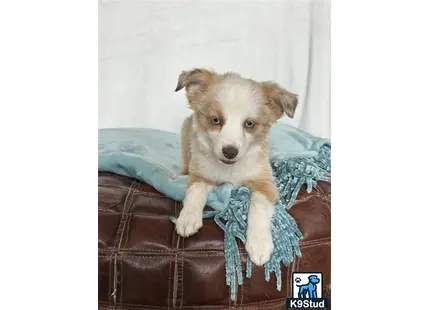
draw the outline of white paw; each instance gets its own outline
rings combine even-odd
[[[270,229],[254,229],[247,232],[247,238],[245,247],[250,258],[252,262],[258,266],[261,266],[268,262],[274,247],[273,244]]]
[[[196,233],[203,225],[202,216],[202,214],[198,212],[191,212],[187,211],[189,212],[181,212],[177,220],[176,221],[176,230],[179,235],[183,237],[187,237],[192,235]]]

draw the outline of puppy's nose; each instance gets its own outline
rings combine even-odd
[[[227,159],[232,159],[236,157],[238,153],[238,149],[235,147],[231,145],[225,147],[224,148],[223,146],[222,151],[224,155]]]

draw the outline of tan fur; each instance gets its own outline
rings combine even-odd
[[[216,74],[212,71],[205,69],[200,69],[196,68],[189,71],[183,71],[180,75],[178,79],[177,87],[176,87],[175,91],[177,91],[185,87],[188,93],[190,90],[189,88],[194,85],[197,86],[201,87],[201,88],[208,84],[210,81]]]
[[[273,82],[263,82],[259,84],[265,96],[268,100],[267,106],[269,107],[272,112],[273,116],[276,120],[280,118],[284,112],[286,114],[290,117],[293,118],[298,103],[298,99],[296,94],[291,93],[283,89],[277,84]]]
[[[247,187],[252,191],[250,192],[260,193],[266,197],[270,202],[274,204],[278,201],[279,197],[278,190],[272,180],[268,179],[266,175],[263,173],[259,177],[252,180],[247,183],[246,186]]]
[[[193,116],[191,115],[184,120],[181,132],[181,140],[182,162],[182,174],[187,175],[189,172],[189,165],[191,158],[190,145],[190,136],[192,129],[192,120]]]
[[[215,72],[204,69],[195,69],[188,71],[183,71],[180,75],[178,79],[178,83],[175,91],[178,91],[185,87],[187,95],[189,107],[195,111],[199,111],[203,112],[202,107],[202,101],[205,101],[205,95],[208,91],[209,86],[215,83],[215,81],[218,76]]]
[[[265,196],[271,203],[276,203],[279,198],[278,191],[275,184],[274,184],[271,167],[269,163],[269,158],[266,150],[262,150],[262,153],[255,165],[260,167],[260,173],[255,177],[251,179],[244,185],[249,188],[253,192],[258,192]]]

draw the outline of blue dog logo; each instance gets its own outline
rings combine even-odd
[[[314,309],[329,308],[329,298],[322,298],[324,295],[323,289],[324,285],[323,280],[324,280],[322,272],[293,272],[291,286],[292,284],[292,297],[286,298],[286,309]]]
[[[296,284],[299,289],[298,298],[303,298],[303,299],[307,298],[311,299],[314,298],[318,298],[317,293],[317,286],[316,286],[320,281],[320,279],[315,275],[310,275],[308,278],[309,282],[307,284],[301,285]]]

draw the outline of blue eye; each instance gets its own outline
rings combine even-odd
[[[248,128],[250,128],[254,127],[255,123],[252,121],[248,120],[245,122],[245,126]]]
[[[215,117],[211,119],[212,124],[217,125],[221,124],[221,119],[216,117]]]

